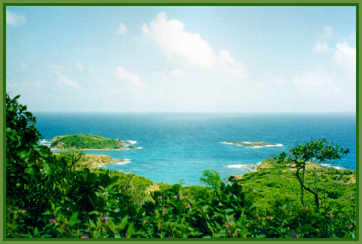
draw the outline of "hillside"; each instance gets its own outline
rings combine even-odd
[[[280,165],[270,159],[262,162],[257,168],[257,172],[250,172],[240,176],[234,176],[242,185],[247,197],[255,200],[255,206],[261,210],[266,211],[278,201],[283,201],[300,205],[300,186],[295,175],[296,169],[290,166]],[[307,167],[306,176],[306,183],[313,186],[316,172],[318,179],[318,191],[321,196],[321,200],[325,206],[332,207],[332,212],[339,210],[351,211],[356,205],[356,193],[357,189],[356,180],[356,173],[354,170],[342,169],[337,169],[330,167],[322,166],[318,164],[310,162]],[[306,201],[310,207],[313,206],[313,198],[311,194],[305,192]]]

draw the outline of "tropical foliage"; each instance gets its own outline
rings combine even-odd
[[[300,201],[298,180],[295,176],[295,169],[277,159],[268,160],[261,164],[256,172],[251,172],[239,177],[231,177],[226,181],[221,179],[216,171],[205,171],[201,179],[206,186],[183,186],[179,184],[170,185],[153,182],[137,175],[101,169],[90,169],[77,163],[82,158],[82,153],[53,154],[47,147],[38,145],[40,134],[35,127],[35,118],[24,105],[18,103],[17,98],[6,97],[6,238],[222,238],[226,237],[239,238],[356,238],[356,211],[357,205],[355,172],[350,170],[337,170],[310,163],[306,168],[304,183],[308,184],[314,181],[314,174],[310,167],[318,167],[318,191],[321,197],[318,211],[310,207],[315,202],[312,195],[306,195],[304,205]]]

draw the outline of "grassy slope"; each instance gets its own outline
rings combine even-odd
[[[256,172],[251,172],[236,177],[242,184],[243,190],[246,194],[246,198],[251,199],[258,211],[268,212],[269,208],[272,207],[276,200],[282,200],[290,203],[296,207],[300,207],[300,186],[295,175],[295,169],[289,167],[277,165],[271,160],[266,160],[259,165]],[[308,168],[306,175],[306,181],[309,186],[313,186],[315,177],[313,169],[318,169],[318,190],[322,202],[337,210],[348,211],[356,207],[355,203],[356,199],[356,192],[357,188],[355,171],[351,170],[343,170],[319,166],[310,162]],[[128,174],[118,171],[110,171],[112,175],[120,177],[120,181],[127,182],[131,188],[137,189],[138,192],[147,192],[166,188],[170,185],[161,183],[154,183],[149,179],[132,174]],[[197,198],[198,194],[202,194],[204,186],[185,186],[180,189],[185,194],[192,198]],[[305,192],[305,196],[306,206],[314,207],[314,198],[309,192]],[[138,185],[142,185],[141,189]]]
[[[295,175],[295,169],[289,167],[277,165],[271,160],[266,160],[258,167],[256,172],[251,172],[237,177],[242,182],[244,191],[247,193],[246,197],[254,199],[255,206],[262,211],[268,211],[268,208],[272,206],[276,199],[280,199],[291,202],[296,206],[300,207],[300,186]],[[314,169],[318,169],[318,191],[320,196],[320,200],[325,204],[329,204],[333,209],[340,210],[350,210],[355,207],[356,193],[357,188],[355,171],[351,170],[342,170],[324,167],[309,162],[306,175],[306,181],[307,185],[313,187],[315,178]],[[309,192],[305,192],[306,206],[314,206],[313,197]]]

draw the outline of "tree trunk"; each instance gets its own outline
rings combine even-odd
[[[301,181],[302,179],[301,190],[301,202],[303,207],[305,206],[304,195],[304,187],[303,187],[305,179],[305,165],[303,168],[302,178]]]
[[[319,198],[317,192],[314,191],[306,186],[305,187],[304,180],[305,179],[302,179],[299,173],[300,169],[301,168],[297,168],[296,175],[297,178],[302,188],[313,194],[314,196],[316,207],[318,210],[319,208]],[[305,172],[305,165],[303,168]],[[302,203],[304,207],[304,203],[302,201]]]

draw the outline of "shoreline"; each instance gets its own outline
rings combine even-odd
[[[130,149],[139,150],[143,148],[141,147],[130,148],[126,147],[128,148],[123,148],[113,149],[109,148],[105,149],[87,149],[89,148],[83,149],[74,149],[76,148],[70,149],[72,148],[68,149],[62,149],[54,148],[50,148],[51,151],[68,152],[77,151],[115,151],[132,150]]]
[[[283,147],[284,145],[280,143],[269,143],[261,141],[257,142],[241,141],[221,141],[223,142],[219,142],[219,143],[227,145],[232,145],[240,147],[251,148],[258,148],[275,147]]]
[[[295,172],[296,170],[295,168],[287,165],[276,165],[274,160],[272,159],[267,159],[253,165],[256,167],[250,168],[252,170],[247,170],[247,171],[240,174],[234,174],[228,177],[234,177],[237,179],[241,179],[246,175],[249,173],[258,172],[269,171],[277,168],[282,169],[283,173],[289,172]],[[322,172],[332,172],[329,170],[332,170],[337,173],[341,174],[350,174],[352,175],[356,173],[356,169],[348,169],[344,168],[341,166],[336,166],[329,164],[324,163],[308,162],[307,169],[310,170],[318,170],[319,174]],[[352,176],[352,181],[356,180],[354,175],[354,179]]]
[[[78,162],[76,164],[80,167],[94,168],[98,168],[103,167],[110,164],[123,165],[131,163],[131,159],[125,158],[113,158],[110,156],[102,154],[83,154],[80,158]],[[73,153],[71,152],[55,152],[55,154],[61,157],[67,155],[67,153]]]
[[[100,136],[88,134],[73,134],[69,135],[56,136],[51,139],[45,139],[43,138],[38,141],[38,144],[43,145],[49,147],[51,151],[102,151],[100,150],[109,151],[115,151],[136,149],[142,149],[142,147],[138,146],[136,140],[123,140],[116,138],[108,138]]]
[[[112,164],[121,165],[125,165],[131,163],[131,159],[125,158],[121,159],[112,159],[112,161],[101,163],[100,163],[95,166],[90,167],[92,168],[100,168],[107,165]],[[115,170],[118,171],[120,170]]]

